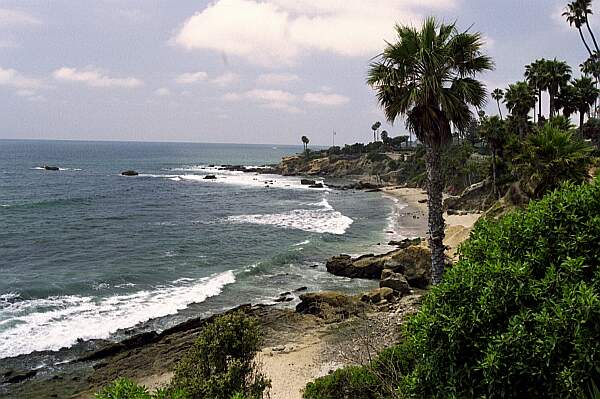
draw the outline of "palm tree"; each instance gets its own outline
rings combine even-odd
[[[377,137],[376,134],[377,130],[381,127],[381,122],[378,121],[374,123],[371,128],[373,130],[374,140],[372,141],[376,142],[377,141]]]
[[[504,101],[510,113],[517,123],[520,137],[524,137],[527,125],[529,111],[536,105],[536,95],[534,90],[528,83],[521,81],[510,85],[505,92]]]
[[[435,285],[441,281],[444,270],[444,222],[442,206],[443,183],[441,169],[441,154],[443,146],[451,140],[451,123],[459,129],[464,129],[474,116],[469,106],[480,108],[485,104],[487,94],[484,85],[474,78],[480,73],[494,68],[490,57],[482,53],[483,43],[481,33],[459,32],[455,24],[440,24],[433,18],[427,18],[420,29],[408,26],[396,26],[397,42],[388,44],[384,50],[371,65],[367,81],[373,88],[388,120],[392,123],[400,116],[405,117],[407,127],[425,145],[428,182],[428,207],[429,245],[432,256],[432,280]]]
[[[504,92],[501,88],[497,88],[492,91],[491,96],[497,103],[500,119],[503,119],[502,113],[500,105],[500,101],[504,98]]]
[[[498,152],[501,148],[505,140],[506,132],[505,126],[503,120],[497,116],[493,116],[484,120],[483,121],[480,128],[480,134],[487,142],[492,153],[492,166],[493,188],[494,195],[499,197],[499,193],[497,187],[497,174],[496,159]]]
[[[389,143],[389,135],[387,131],[385,130],[384,129],[381,133],[381,139],[385,146],[386,145]]]
[[[562,109],[562,115],[566,118],[570,118],[570,116],[578,110],[576,103],[575,96],[576,96],[575,89],[572,84],[569,83],[562,87],[558,96],[556,100],[555,106],[557,111]],[[553,117],[557,119],[557,116]]]
[[[547,89],[547,83],[544,75],[546,60],[542,58],[537,60],[530,64],[525,67],[525,72],[524,76],[527,82],[536,90],[538,97],[538,121],[541,120],[542,110],[542,92]]]
[[[567,181],[581,182],[588,178],[588,169],[592,161],[590,154],[592,149],[582,141],[575,139],[571,133],[560,129],[552,124],[548,123],[534,135],[529,136],[520,155],[515,160],[516,166],[525,188],[528,189],[533,198],[541,198],[545,192],[559,187],[562,182]]]
[[[301,140],[304,146],[304,152],[307,153],[308,153],[308,145],[310,141],[308,137],[307,136],[303,136],[302,135]]]
[[[565,17],[570,26],[575,26],[578,30],[581,39],[583,43],[590,55],[592,55],[592,51],[587,43],[584,35],[582,30],[582,26],[586,21],[587,18],[585,16],[580,5],[580,1],[574,1],[569,3],[561,16]],[[588,27],[589,30],[589,24]]]
[[[588,77],[581,77],[581,78],[574,80],[572,84],[574,89],[574,103],[580,118],[579,123],[579,127],[580,137],[583,137],[583,129],[585,114],[589,113],[592,105],[596,102],[600,92],[596,87],[592,79]]]
[[[580,15],[582,15],[588,31],[593,42],[596,52],[600,52],[600,49],[597,42],[594,34],[590,27],[589,20],[588,16],[593,14],[591,6],[592,0],[576,0],[575,3]]]
[[[544,63],[543,74],[543,79],[549,94],[550,108],[549,116],[551,117],[555,115],[555,101],[561,87],[567,84],[571,78],[571,67],[566,62],[555,60],[549,60]]]

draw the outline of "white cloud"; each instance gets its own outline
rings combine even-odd
[[[9,86],[18,89],[27,89],[31,90],[38,89],[44,87],[43,82],[37,79],[32,78],[24,76],[19,72],[13,69],[4,69],[0,67],[0,86]]]
[[[237,74],[229,72],[227,72],[211,80],[211,84],[212,83],[219,86],[227,86],[234,83],[238,82],[240,80],[240,76]]]
[[[299,77],[295,74],[289,73],[269,73],[265,74],[258,75],[257,82],[260,85],[278,85],[298,81]]]
[[[348,97],[338,94],[332,93],[318,92],[313,93],[307,93],[303,96],[303,100],[308,103],[312,104],[328,106],[340,106],[348,103],[350,99]]]
[[[170,95],[170,91],[168,88],[164,88],[164,87],[156,90],[155,93],[158,96],[168,96]]]
[[[190,84],[195,83],[206,80],[208,78],[208,74],[206,72],[200,71],[198,72],[192,72],[184,73],[176,77],[175,81],[180,84]]]
[[[8,49],[17,48],[20,46],[19,45],[15,40],[9,39],[0,39],[0,50],[1,48]]]
[[[309,51],[327,51],[338,55],[368,57],[377,53],[384,45],[384,39],[393,40],[393,27],[396,22],[405,23],[416,22],[422,18],[420,12],[425,8],[445,9],[455,6],[457,0],[388,0],[384,2],[376,0],[262,0],[217,0],[206,8],[186,20],[174,39],[175,43],[187,49],[205,49],[242,57],[254,64],[273,67],[293,65],[301,55]]]
[[[54,71],[53,75],[56,80],[82,83],[91,87],[106,88],[111,88],[115,87],[120,88],[136,88],[144,85],[143,81],[133,77],[117,78],[106,75],[103,71],[90,67],[83,70],[78,70],[74,68],[63,67]]]
[[[4,28],[27,25],[37,25],[41,24],[41,21],[35,17],[23,11],[11,9],[4,8],[0,8],[0,28]]]
[[[245,100],[251,101],[257,103],[262,107],[271,109],[282,110],[292,113],[298,113],[303,111],[293,104],[297,101],[298,97],[292,93],[283,90],[263,89],[255,89],[240,93],[234,92],[227,93],[222,96],[223,101],[234,102]]]

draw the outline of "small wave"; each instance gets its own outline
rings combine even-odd
[[[297,247],[299,246],[306,245],[310,243],[310,240],[306,240],[295,244],[293,245]]]
[[[41,350],[54,350],[73,345],[78,338],[87,339],[107,339],[117,330],[130,327],[153,318],[166,316],[175,313],[193,303],[203,302],[208,298],[220,294],[225,286],[235,282],[235,276],[231,270],[223,273],[190,282],[174,283],[162,288],[100,299],[78,296],[63,296],[15,302],[0,309],[0,358],[15,356]]]
[[[81,171],[84,169],[78,168],[65,168],[59,167],[58,171]],[[32,170],[46,170],[45,167],[33,167]]]
[[[338,235],[343,235],[352,224],[353,220],[337,211],[336,212],[325,198],[321,202],[314,205],[319,205],[322,209],[298,209],[286,212],[274,214],[259,214],[231,216],[225,219],[227,222],[237,224],[246,224],[269,225],[284,228],[288,228],[306,231],[316,233],[328,233]]]

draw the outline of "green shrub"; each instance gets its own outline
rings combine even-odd
[[[532,202],[527,209],[510,214],[497,221],[483,220],[477,224],[469,239],[461,248],[461,260],[444,276],[444,280],[427,295],[420,310],[405,326],[403,347],[412,363],[408,363],[400,388],[403,397],[432,398],[466,397],[475,398],[577,398],[587,394],[600,362],[600,179],[580,187],[570,183],[538,202]]]
[[[206,326],[193,346],[177,365],[174,376],[171,382],[171,390],[180,389],[185,391],[194,399],[229,399],[235,395],[242,395],[250,399],[262,398],[265,391],[270,385],[270,381],[257,370],[257,365],[254,359],[261,341],[259,326],[256,320],[248,317],[241,312],[235,312],[216,318],[213,323]]]
[[[187,399],[188,397],[184,391],[178,390],[157,389],[151,394],[146,387],[139,385],[127,378],[121,378],[116,380],[95,395],[95,399]]]
[[[359,366],[352,366],[339,369],[329,375],[319,378],[313,382],[309,383],[304,390],[303,398],[308,399],[378,399],[382,397],[377,394],[380,390],[379,380],[367,367]]]

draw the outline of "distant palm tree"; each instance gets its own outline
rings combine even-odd
[[[500,101],[502,100],[504,96],[504,92],[502,89],[498,88],[497,88],[492,91],[491,96],[497,103],[499,114],[501,119],[503,119],[502,113],[500,105]]]
[[[527,82],[535,89],[538,96],[538,120],[541,120],[542,110],[542,92],[547,89],[547,84],[544,73],[545,69],[546,60],[542,58],[537,60],[530,64],[525,67],[525,72],[524,76]]]
[[[432,255],[432,281],[437,285],[443,276],[445,260],[443,240],[445,235],[442,202],[443,180],[441,170],[441,150],[452,139],[451,124],[463,130],[474,116],[469,107],[482,108],[487,97],[485,86],[474,78],[480,73],[494,68],[490,57],[482,53],[483,42],[481,33],[459,32],[455,24],[440,24],[433,18],[427,18],[420,29],[408,26],[396,26],[397,41],[389,44],[371,65],[367,81],[373,88],[388,120],[392,123],[400,116],[405,117],[407,127],[425,145],[428,180],[429,244]]]
[[[544,63],[543,74],[543,79],[549,94],[550,108],[549,116],[551,117],[555,116],[555,101],[559,92],[560,88],[567,84],[571,78],[571,67],[566,62],[555,60],[549,60]]]
[[[504,101],[509,111],[518,124],[519,136],[524,138],[528,119],[528,115],[530,111],[536,105],[536,95],[534,90],[528,83],[520,81],[510,85],[505,92]]]
[[[579,1],[574,1],[569,3],[561,16],[565,17],[570,26],[575,26],[578,30],[581,39],[590,56],[593,54],[586,40],[582,30],[582,26],[586,21],[587,19],[581,6]],[[589,23],[588,28],[589,30]]]
[[[506,129],[503,120],[497,116],[493,116],[489,118],[486,118],[482,123],[480,129],[480,134],[487,142],[492,153],[492,179],[494,196],[495,195],[499,197],[499,193],[497,187],[497,164],[496,159],[498,152],[501,148],[506,138]]]
[[[308,145],[310,141],[308,137],[307,136],[303,136],[302,135],[301,140],[304,146],[304,152],[307,153],[308,151]]]
[[[381,139],[384,144],[387,145],[389,141],[389,135],[387,131],[385,130],[384,129],[381,133]]]
[[[562,87],[560,91],[556,100],[555,106],[557,111],[562,109],[562,115],[566,118],[570,118],[570,116],[578,110],[576,103],[576,91],[572,84],[568,83]],[[557,119],[557,116],[553,117]]]
[[[378,121],[374,123],[371,128],[373,130],[374,140],[372,141],[376,142],[377,141],[377,137],[376,134],[377,130],[381,127],[381,122]]]
[[[595,86],[594,81],[588,77],[582,77],[573,81],[574,95],[574,103],[580,118],[579,123],[579,127],[580,137],[583,137],[583,128],[585,115],[589,113],[592,105],[595,104],[600,92]]]
[[[594,34],[590,27],[589,20],[589,15],[593,14],[591,6],[592,0],[577,0],[575,2],[577,9],[578,7],[579,12],[582,16],[594,45],[596,52],[600,52],[600,49],[597,42]]]

